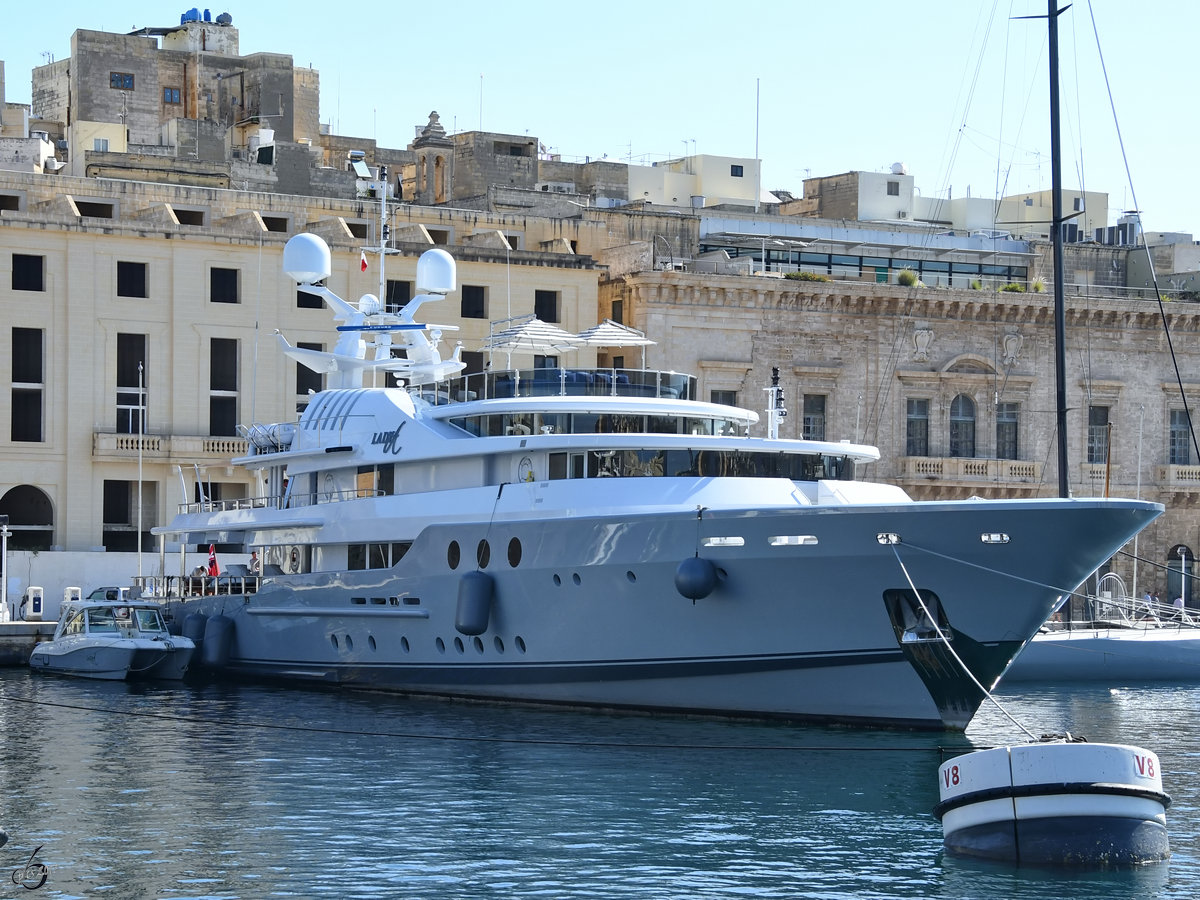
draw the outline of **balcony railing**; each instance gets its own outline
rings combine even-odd
[[[143,458],[150,461],[169,462],[187,462],[211,460],[226,461],[232,458],[248,455],[248,444],[245,439],[233,436],[157,435],[122,434],[95,432],[93,436],[93,459],[136,459],[140,452]]]
[[[1162,465],[1156,467],[1156,480],[1159,486],[1177,489],[1200,491],[1200,465]]]
[[[936,480],[955,482],[1024,483],[1041,481],[1042,463],[1033,461],[977,458],[933,457],[902,457],[902,478],[916,480]]]

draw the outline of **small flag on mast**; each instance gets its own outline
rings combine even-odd
[[[208,564],[208,575],[211,577],[219,577],[220,571],[216,556],[214,544],[210,544]]]
[[[365,255],[365,250],[360,255],[360,269],[363,273],[367,270],[368,266],[367,259]]]

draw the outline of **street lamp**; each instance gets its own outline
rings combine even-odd
[[[1181,545],[1178,549],[1178,554],[1181,560],[1181,576],[1180,595],[1184,601],[1184,606],[1186,607],[1189,594],[1186,586],[1188,574],[1187,571],[1187,548]]]
[[[7,567],[7,547],[8,539],[12,534],[9,529],[9,515],[0,515],[0,565],[2,565],[2,573],[0,573],[0,621],[6,622],[10,621],[7,593],[8,574]]]

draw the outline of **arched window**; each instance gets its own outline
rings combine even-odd
[[[954,457],[974,458],[975,454],[975,405],[973,400],[965,394],[959,394],[952,402],[950,409],[950,427],[949,456]]]
[[[19,485],[6,492],[0,500],[0,513],[9,516],[9,528],[12,534],[8,542],[9,549],[17,550],[47,550],[53,545],[53,509],[49,498],[41,489],[28,485]]]

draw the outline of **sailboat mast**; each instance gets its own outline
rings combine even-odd
[[[1051,166],[1052,190],[1052,224],[1055,343],[1056,404],[1056,432],[1057,436],[1059,497],[1069,497],[1065,355],[1064,263],[1063,259],[1061,163],[1057,16],[1068,8],[1056,9],[1056,0],[1048,0]]]

